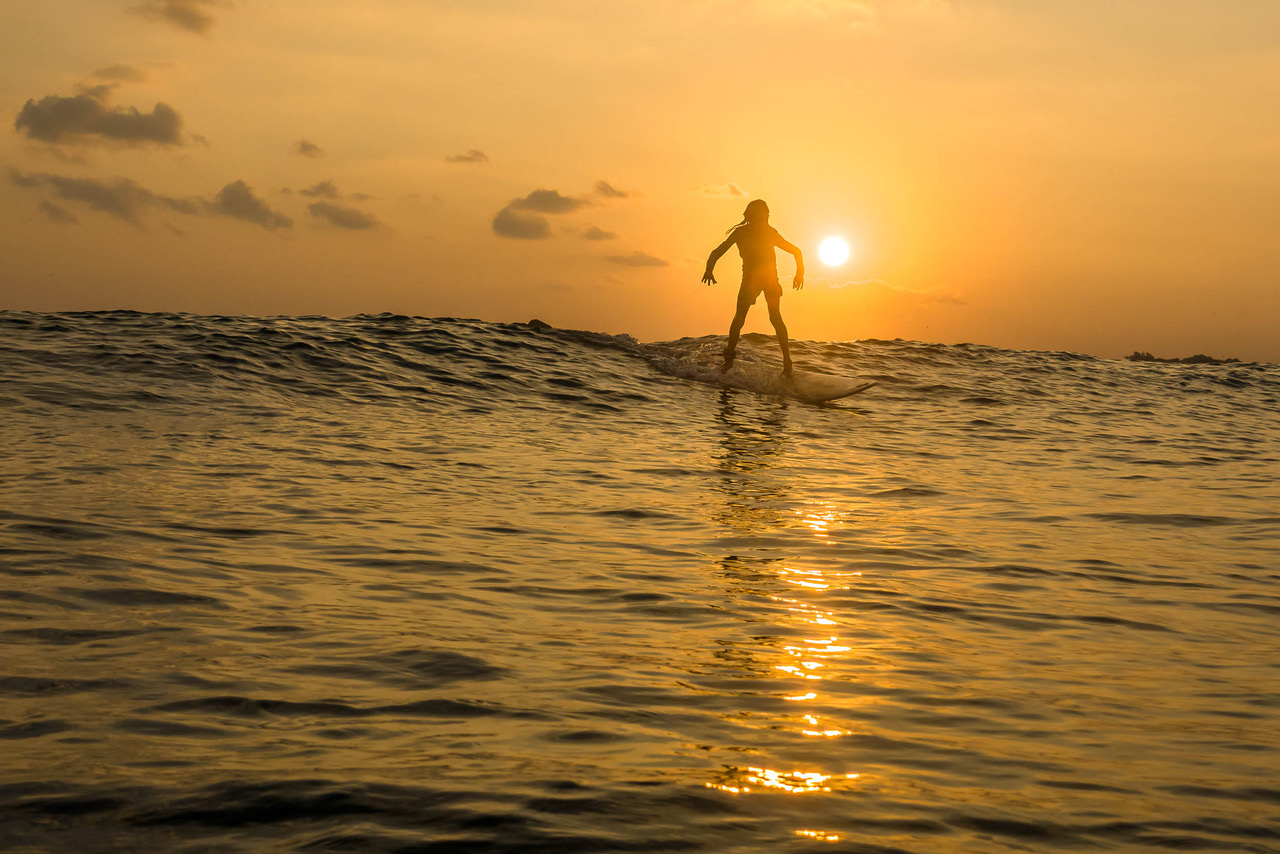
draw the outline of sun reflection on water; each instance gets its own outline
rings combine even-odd
[[[791,794],[802,794],[814,792],[830,792],[835,785],[857,779],[858,774],[833,775],[816,772],[793,771],[787,772],[757,767],[738,768],[730,766],[726,768],[719,781],[705,783],[706,787],[735,794],[751,793],[753,786],[760,790],[785,792]]]
[[[792,665],[775,665],[775,669],[785,672],[803,679],[812,680],[821,680],[822,676],[810,673],[807,673],[799,667]],[[822,665],[812,664],[813,667],[819,667]]]
[[[843,513],[828,507],[820,510],[811,506],[805,509],[799,509],[795,512],[800,518],[800,523],[822,538],[828,537],[834,525],[843,517]]]
[[[800,614],[803,621],[817,625],[826,626],[834,626],[838,623],[832,618],[834,616],[832,612],[817,609],[807,603],[803,603],[797,600],[778,596],[770,596],[771,600],[788,604],[787,610]]]
[[[823,563],[799,563],[794,556],[764,560],[756,564],[762,572],[752,575],[743,571],[748,562],[737,556],[724,561],[725,573],[746,584],[746,592],[770,599],[783,617],[777,633],[754,637],[750,657],[772,670],[779,681],[794,680],[816,689],[830,666],[835,679],[844,658],[854,650],[849,641],[829,632],[839,631],[836,611],[822,607],[823,597],[850,590],[850,585],[861,579],[861,573]],[[830,792],[858,780],[859,774],[838,774],[811,768],[803,770],[727,766],[704,786],[735,795],[766,793],[807,794]],[[792,714],[767,716],[769,720],[748,722],[754,715],[735,716],[741,725],[781,733],[810,744],[812,739],[835,739],[852,733],[840,718],[838,706],[820,706],[819,690],[791,687],[775,694],[788,703],[805,703]],[[750,528],[787,496],[784,489],[764,489],[770,483],[764,478],[745,479],[741,468],[727,468],[737,489],[727,503],[739,527]],[[792,510],[792,524],[805,534],[830,542],[847,523],[848,510],[828,503],[806,502]],[[755,441],[738,448],[739,431],[733,431],[726,447],[734,461],[751,463],[744,467],[756,475],[770,468],[771,458],[763,454]],[[839,842],[838,834],[806,829],[795,833],[816,841]],[[779,755],[772,762],[786,763]],[[774,516],[775,525],[783,519]]]
[[[824,729],[801,729],[802,733],[807,736],[825,737],[829,738],[849,734],[846,730],[831,728]],[[802,715],[807,724],[813,727],[820,727],[820,716],[809,714]]]

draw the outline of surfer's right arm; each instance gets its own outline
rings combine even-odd
[[[713,250],[708,259],[704,273],[701,281],[709,285],[716,283],[713,273],[714,267],[719,258],[736,242],[737,234],[736,230],[728,238]]]
[[[785,239],[775,229],[773,233],[776,239],[774,245],[793,255],[796,263],[796,271],[793,281],[793,288],[798,290],[803,287],[805,270],[802,251],[796,246]]]

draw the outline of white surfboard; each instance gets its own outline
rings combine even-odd
[[[836,400],[860,393],[876,385],[876,382],[823,374],[794,369],[790,378],[783,378],[782,382],[787,391],[802,400],[809,402],[822,402]]]
[[[795,368],[790,377],[780,377],[778,365],[749,352],[741,353],[730,369],[722,373],[719,369],[723,354],[717,343],[706,343],[695,349],[692,359],[682,358],[668,362],[656,361],[656,365],[665,372],[697,381],[716,384],[758,393],[788,397],[814,403],[838,400],[867,390],[877,385],[876,381],[824,374]]]

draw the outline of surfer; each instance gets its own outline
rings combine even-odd
[[[776,332],[783,359],[783,376],[791,376],[792,368],[787,330],[780,312],[782,289],[778,277],[775,248],[783,249],[795,257],[797,265],[792,287],[797,290],[803,288],[804,268],[802,250],[787,241],[768,223],[769,209],[763,200],[755,199],[746,206],[743,221],[729,230],[727,239],[714,249],[708,259],[702,281],[709,285],[717,283],[712,271],[718,259],[736,242],[743,264],[742,281],[720,372],[725,372],[733,365],[740,333],[748,311],[762,292],[765,296],[770,320]]]

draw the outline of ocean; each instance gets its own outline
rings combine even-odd
[[[798,367],[878,382],[864,394],[821,406],[779,396],[774,340],[749,334],[728,386],[714,369],[724,336],[642,344],[627,336],[445,318],[210,317],[181,314],[0,312],[0,845],[5,851],[732,852],[1280,851],[1280,366],[1139,364],[1074,354],[884,340],[793,343]]]

